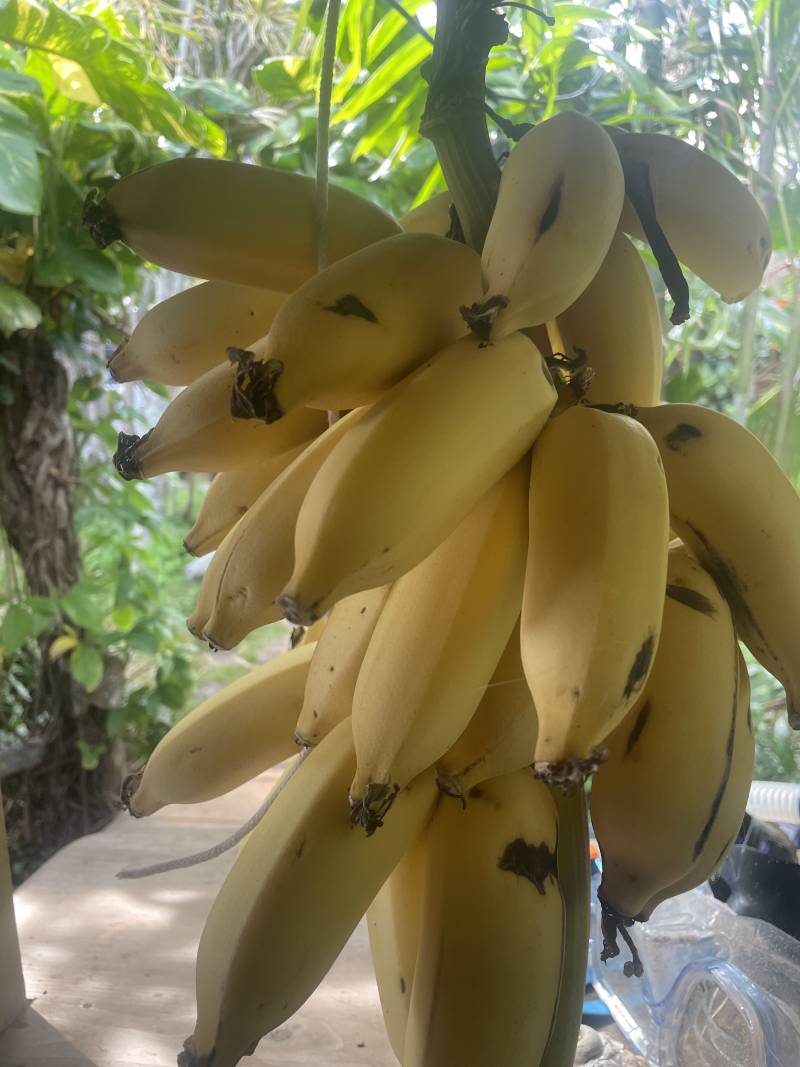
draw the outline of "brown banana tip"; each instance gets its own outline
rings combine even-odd
[[[800,730],[800,709],[792,698],[787,694],[787,705],[788,723],[791,729],[796,730],[794,731]]]
[[[319,618],[319,614],[316,610],[317,604],[307,606],[302,604],[291,595],[285,594],[276,598],[276,604],[280,609],[285,619],[294,625],[307,627],[313,624]]]
[[[141,770],[130,774],[125,777],[121,785],[119,801],[122,808],[135,818],[140,818],[143,816],[135,810],[132,803],[134,795],[138,789],[140,783],[144,772]]]
[[[122,379],[118,375],[114,367],[114,362],[122,353],[126,346],[127,342],[123,342],[117,346],[108,359],[106,363],[106,368],[112,380],[117,383],[121,383]]]
[[[152,429],[142,436],[120,432],[118,438],[117,449],[113,457],[114,466],[118,474],[125,480],[137,480],[143,478],[138,453],[141,446],[151,435]]]
[[[192,1037],[189,1037],[183,1043],[183,1047],[177,1058],[177,1067],[206,1067],[209,1058],[205,1056],[200,1057],[195,1050]]]
[[[603,947],[600,958],[603,963],[620,955],[620,950],[617,938],[620,935],[631,953],[631,959],[624,964],[623,972],[626,977],[642,977],[644,972],[642,962],[632,938],[628,930],[636,920],[622,915],[606,902],[598,890],[598,899],[601,905],[601,930],[603,941]]]
[[[351,824],[361,826],[369,837],[382,826],[386,815],[394,802],[399,791],[399,786],[390,786],[389,784],[370,782],[367,787],[363,797],[354,797],[350,794]]]
[[[456,778],[437,769],[436,774],[436,783],[440,792],[457,799],[464,800],[463,792]]]
[[[492,329],[498,315],[509,303],[508,298],[502,294],[496,294],[481,302],[459,308],[460,314],[472,332],[482,341],[486,343],[490,342]]]
[[[298,747],[306,748],[306,749],[315,747],[315,742],[310,741],[298,731],[294,731],[294,740]]]
[[[228,346],[226,353],[229,361],[234,365],[235,369],[230,404],[230,412],[233,418],[248,419],[258,419],[270,424],[281,418],[285,413],[275,395],[274,390],[284,370],[284,363],[279,359],[258,360],[252,351]]]
[[[565,795],[569,795],[582,788],[587,779],[595,773],[601,764],[607,760],[608,752],[606,748],[598,747],[592,747],[587,757],[574,757],[555,762],[543,761],[538,761],[533,764],[534,776],[561,790]]]
[[[88,230],[90,235],[98,248],[103,249],[113,242],[122,239],[122,233],[114,211],[99,189],[93,188],[88,191],[84,201],[81,214],[81,222]]]

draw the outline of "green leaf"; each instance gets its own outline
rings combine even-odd
[[[98,686],[102,679],[104,671],[103,659],[98,650],[90,645],[81,643],[76,646],[70,655],[70,669],[74,678],[88,693],[92,693]]]
[[[619,21],[618,16],[608,11],[578,3],[556,3],[553,8],[553,14],[556,20],[556,27],[560,28],[559,23],[563,21],[580,21],[584,20],[607,21]]]
[[[358,88],[338,110],[332,120],[335,125],[355,118],[389,93],[406,74],[420,66],[430,54],[431,46],[425,39],[415,36],[404,44],[371,74],[367,82]]]
[[[0,93],[11,95],[37,95],[41,93],[41,88],[37,80],[23,73],[5,68],[0,68]]]
[[[289,68],[293,61],[286,57],[273,57],[261,64],[252,68],[251,75],[253,82],[270,96],[272,102],[295,102],[303,95],[302,90]]]
[[[82,68],[101,100],[138,131],[160,134],[169,139],[220,154],[225,151],[225,134],[215,123],[183,103],[175,94],[163,87],[169,76],[149,50],[133,39],[123,41],[119,22],[103,22],[89,15],[71,13],[51,0],[7,0],[0,7],[0,39],[25,47],[68,59]]]
[[[135,608],[129,604],[121,604],[113,609],[110,616],[111,622],[116,629],[124,633],[129,632],[137,622],[139,616]]]
[[[160,701],[168,707],[174,710],[180,710],[184,707],[187,697],[187,692],[185,688],[174,682],[168,682],[159,686],[157,692],[157,696]]]
[[[104,617],[103,610],[98,591],[83,582],[79,582],[67,591],[61,599],[63,607],[74,622],[85,629],[99,632],[103,632]]]
[[[53,252],[35,264],[34,272],[35,280],[41,284],[57,287],[61,287],[78,280],[87,287],[99,293],[112,294],[120,291],[121,281],[119,270],[113,259],[99,250],[72,244],[67,239],[59,242]]]
[[[10,604],[0,625],[0,645],[6,658],[11,656],[34,634],[34,620],[32,612],[22,604]]]
[[[17,330],[33,330],[41,323],[42,315],[40,308],[24,294],[19,290],[0,281],[0,332],[8,336]]]
[[[100,758],[106,750],[106,744],[91,744],[79,738],[76,743],[81,755],[81,764],[83,769],[89,771],[96,770],[99,765]]]
[[[37,215],[41,207],[42,188],[37,149],[36,135],[26,114],[0,95],[0,208],[16,214]]]

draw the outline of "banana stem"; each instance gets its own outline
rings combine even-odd
[[[491,48],[505,41],[509,30],[505,19],[488,5],[487,0],[437,0],[437,24],[433,56],[424,73],[429,83],[428,99],[420,128],[421,132],[433,142],[467,242],[478,251],[482,249],[497,195],[500,173],[492,148],[485,119],[485,70]]]
[[[565,938],[560,989],[549,1040],[540,1063],[540,1067],[572,1067],[579,1037],[584,996],[588,955],[590,915],[590,882],[587,808],[585,791],[580,789],[566,795],[559,788],[549,787],[558,811],[558,839],[557,852],[558,874],[565,908]]]

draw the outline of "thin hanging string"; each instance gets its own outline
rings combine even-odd
[[[329,151],[332,86],[333,81],[341,0],[328,0],[328,5],[320,80],[317,131],[316,172],[316,216],[317,238],[317,266],[320,271],[328,266],[328,202],[329,180]]]
[[[179,869],[195,866],[216,858],[234,847],[249,833],[255,828],[308,756],[311,748],[307,747],[297,756],[287,769],[256,812],[228,838],[204,851],[146,867],[122,869],[115,876],[120,879],[134,879],[143,878]]]

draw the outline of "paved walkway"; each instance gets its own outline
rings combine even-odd
[[[272,772],[218,800],[201,805],[169,808],[142,821],[121,815],[101,832],[71,843],[39,869],[14,895],[30,1006],[18,1024],[0,1037],[0,1067],[175,1067],[177,1053],[194,1024],[194,955],[204,921],[218,888],[234,859],[235,851],[203,865],[138,881],[118,881],[114,875],[121,867],[146,865],[201,850],[225,838],[258,807],[276,774]],[[243,1063],[257,1067],[398,1067],[384,1033],[363,922],[326,979],[306,1005],[281,1027],[263,1039],[255,1055]]]

